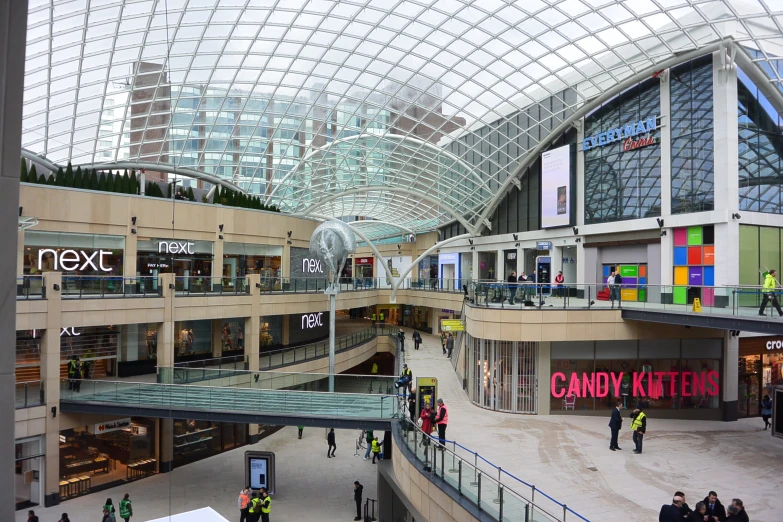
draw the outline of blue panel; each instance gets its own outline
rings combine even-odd
[[[610,274],[610,266],[608,265],[604,265],[603,268],[603,275],[604,277],[608,277]]]
[[[674,247],[674,266],[687,266],[687,247]]]
[[[646,285],[647,283],[647,279],[646,277],[643,277],[639,278],[639,284],[642,285]]]
[[[704,266],[703,269],[703,286],[715,286],[715,279],[714,266]]]

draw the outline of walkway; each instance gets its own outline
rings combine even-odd
[[[525,416],[488,411],[473,405],[468,399],[455,373],[442,353],[438,337],[422,334],[424,342],[419,352],[406,347],[407,361],[415,377],[438,377],[440,394],[449,408],[450,422],[446,437],[457,441],[575,510],[593,522],[648,522],[656,519],[661,505],[670,502],[675,490],[683,490],[691,507],[711,490],[716,490],[725,505],[734,497],[743,499],[751,520],[766,521],[781,520],[777,501],[778,478],[783,474],[783,441],[760,429],[763,425],[761,419],[747,419],[732,423],[656,419],[651,412],[644,454],[634,456],[628,419],[624,424],[619,443],[624,451],[612,452],[608,449],[608,418],[579,416]]]

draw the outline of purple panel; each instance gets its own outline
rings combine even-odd
[[[625,285],[636,285],[638,280],[638,278],[632,277],[623,277],[622,280],[622,284]]]
[[[703,283],[703,276],[702,267],[701,266],[697,267],[688,267],[689,273],[689,286],[701,286]]]

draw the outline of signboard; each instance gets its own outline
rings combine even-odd
[[[127,429],[131,427],[131,418],[124,418],[116,420],[100,423],[94,425],[94,434],[98,435],[115,431]]]
[[[323,274],[324,272],[321,262],[321,260],[309,258],[303,258],[302,261],[302,272],[307,273],[312,273]]]
[[[516,260],[517,256],[517,253],[515,252],[507,252],[506,255],[506,259],[510,261],[512,260]]]
[[[356,258],[355,263],[355,264],[360,265],[372,265],[374,264],[374,260],[373,256],[368,258]]]
[[[628,151],[648,146],[657,143],[657,139],[649,135],[657,130],[658,126],[657,121],[658,117],[654,116],[636,122],[627,124],[617,128],[608,130],[587,138],[583,139],[583,151],[585,151],[604,146],[609,145],[616,142],[623,141],[623,150]],[[648,136],[641,137],[647,133]]]
[[[186,254],[193,255],[195,243],[194,242],[166,241],[158,241],[158,253],[177,254]]]
[[[418,396],[418,402],[416,405],[416,412],[414,412],[414,417],[415,419],[419,418],[420,412],[424,410],[426,404],[429,404],[433,408],[437,407],[436,402],[438,397],[437,392],[438,383],[437,378],[431,377],[416,377],[416,388]]]
[[[245,451],[245,469],[246,479],[245,483],[253,490],[258,490],[263,487],[271,494],[275,494],[275,455],[273,452],[261,451]]]
[[[566,396],[585,397],[606,397],[611,393],[613,397],[619,397],[623,394],[622,385],[624,379],[632,388],[630,395],[637,397],[656,397],[663,393],[672,396],[678,395],[682,397],[701,396],[719,396],[719,384],[720,380],[718,371],[711,370],[704,372],[675,371],[665,372],[634,372],[627,375],[623,372],[594,372],[572,373],[568,379],[563,372],[555,372],[551,378],[551,393],[554,398],[561,398]],[[668,382],[663,382],[665,376]]]
[[[90,269],[96,271],[111,272],[113,269],[104,265],[105,256],[111,255],[111,251],[105,250],[100,250],[89,252],[69,249],[60,251],[52,249],[40,249],[38,255],[38,270],[44,270],[43,263],[44,257],[47,253],[53,255],[53,270],[57,271],[61,270],[66,271],[82,271]]]
[[[464,331],[464,322],[460,319],[441,319],[441,331],[449,332],[453,332]]]
[[[322,311],[317,313],[303,314],[301,317],[301,327],[304,331],[304,329],[309,329],[324,326],[323,318],[324,314]]]
[[[539,250],[551,250],[552,248],[552,242],[550,241],[537,241],[536,244],[536,249]]]
[[[541,159],[541,228],[548,228],[569,225],[571,220],[570,212],[571,182],[571,161],[570,144],[542,153]]]
[[[438,257],[439,264],[459,264],[459,253],[441,253]]]
[[[783,349],[783,341],[779,340],[775,341],[767,341],[765,346],[767,350],[778,350]]]

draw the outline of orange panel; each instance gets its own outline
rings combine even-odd
[[[639,268],[639,277],[646,277],[647,275],[646,271],[647,267],[646,265],[640,265]]]
[[[704,246],[703,259],[703,265],[714,265],[714,246]]]

